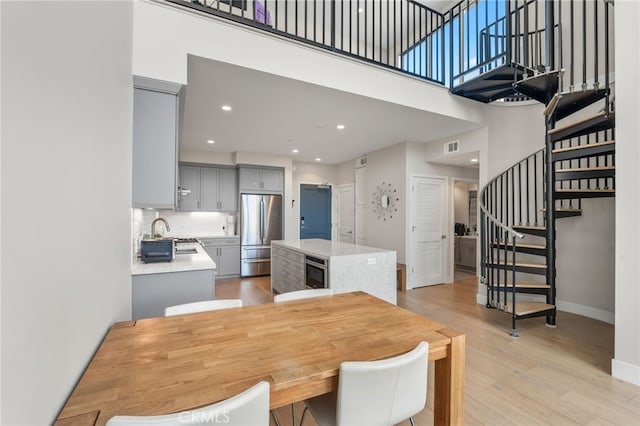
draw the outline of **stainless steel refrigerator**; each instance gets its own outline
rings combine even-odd
[[[271,240],[282,240],[282,196],[276,195],[241,194],[240,228],[241,246],[241,276],[270,275],[270,262]]]

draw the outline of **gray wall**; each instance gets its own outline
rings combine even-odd
[[[2,42],[1,253],[2,417],[1,424],[43,425],[52,422],[112,322],[130,318],[130,256],[129,252],[131,188],[132,82],[132,4],[128,2],[3,2],[1,21]]]

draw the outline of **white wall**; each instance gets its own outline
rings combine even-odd
[[[407,174],[406,169],[406,143],[400,143],[384,149],[372,152],[367,154],[366,181],[364,186],[369,208],[366,209],[364,221],[365,239],[368,246],[397,251],[397,262],[405,263],[405,239],[407,198],[406,189]],[[371,206],[372,195],[383,182],[391,185],[397,192],[399,200],[398,205],[398,211],[385,221],[375,215]]]
[[[454,222],[459,223],[464,223],[468,227],[471,225],[469,220],[470,216],[469,207],[469,184],[466,182],[459,181],[454,183]]]
[[[336,185],[355,184],[355,159],[337,165],[336,174]]]
[[[616,79],[618,89],[616,95],[616,218],[615,303],[615,357],[612,361],[612,373],[614,377],[640,385],[640,304],[640,286],[638,276],[638,264],[640,264],[640,229],[638,225],[640,214],[640,174],[638,166],[640,159],[640,146],[638,138],[640,134],[640,86],[638,80],[640,73],[640,33],[638,25],[640,21],[640,3],[633,1],[617,1],[615,8],[616,32]]]
[[[4,2],[2,6],[2,163],[1,167],[2,237],[1,246],[2,272],[2,424],[51,424],[112,322],[130,318],[130,256],[127,249],[130,239],[132,103],[132,5],[128,2]]]

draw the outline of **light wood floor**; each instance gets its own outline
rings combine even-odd
[[[485,308],[475,303],[476,279],[460,280],[454,284],[428,287],[398,293],[398,305],[458,330],[466,334],[466,348],[465,419],[467,425],[640,425],[640,387],[619,381],[609,376],[614,343],[614,330],[612,325],[573,314],[558,312],[556,329],[544,326],[544,317],[520,321],[518,326],[521,337],[517,339],[509,338],[510,319],[506,314]],[[241,298],[246,305],[272,302],[269,277],[250,279],[235,279],[216,282],[216,298]],[[433,395],[430,391],[426,409],[415,417],[416,425],[433,425]],[[292,424],[289,408],[280,408],[277,412],[283,426]],[[305,426],[316,425],[311,416],[305,418]],[[303,404],[296,404],[298,422]],[[431,364],[429,389],[432,390],[433,369]]]

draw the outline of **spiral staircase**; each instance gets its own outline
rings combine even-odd
[[[505,46],[506,58],[500,62],[490,62],[475,70],[473,78],[466,78],[464,72],[458,73],[452,84],[452,93],[485,103],[514,98],[535,100],[546,106],[541,122],[545,127],[544,148],[521,160],[489,181],[480,193],[481,283],[486,286],[487,307],[503,311],[511,316],[511,336],[518,337],[516,320],[545,316],[547,325],[556,326],[556,296],[558,283],[556,279],[556,232],[562,232],[561,219],[583,215],[583,199],[615,196],[615,118],[610,65],[613,61],[610,35],[614,2],[598,0],[591,2],[507,2],[504,27],[505,31],[499,43]],[[521,22],[531,23],[532,14],[545,16],[544,24],[526,28]],[[546,49],[536,56],[530,53],[541,45]]]

